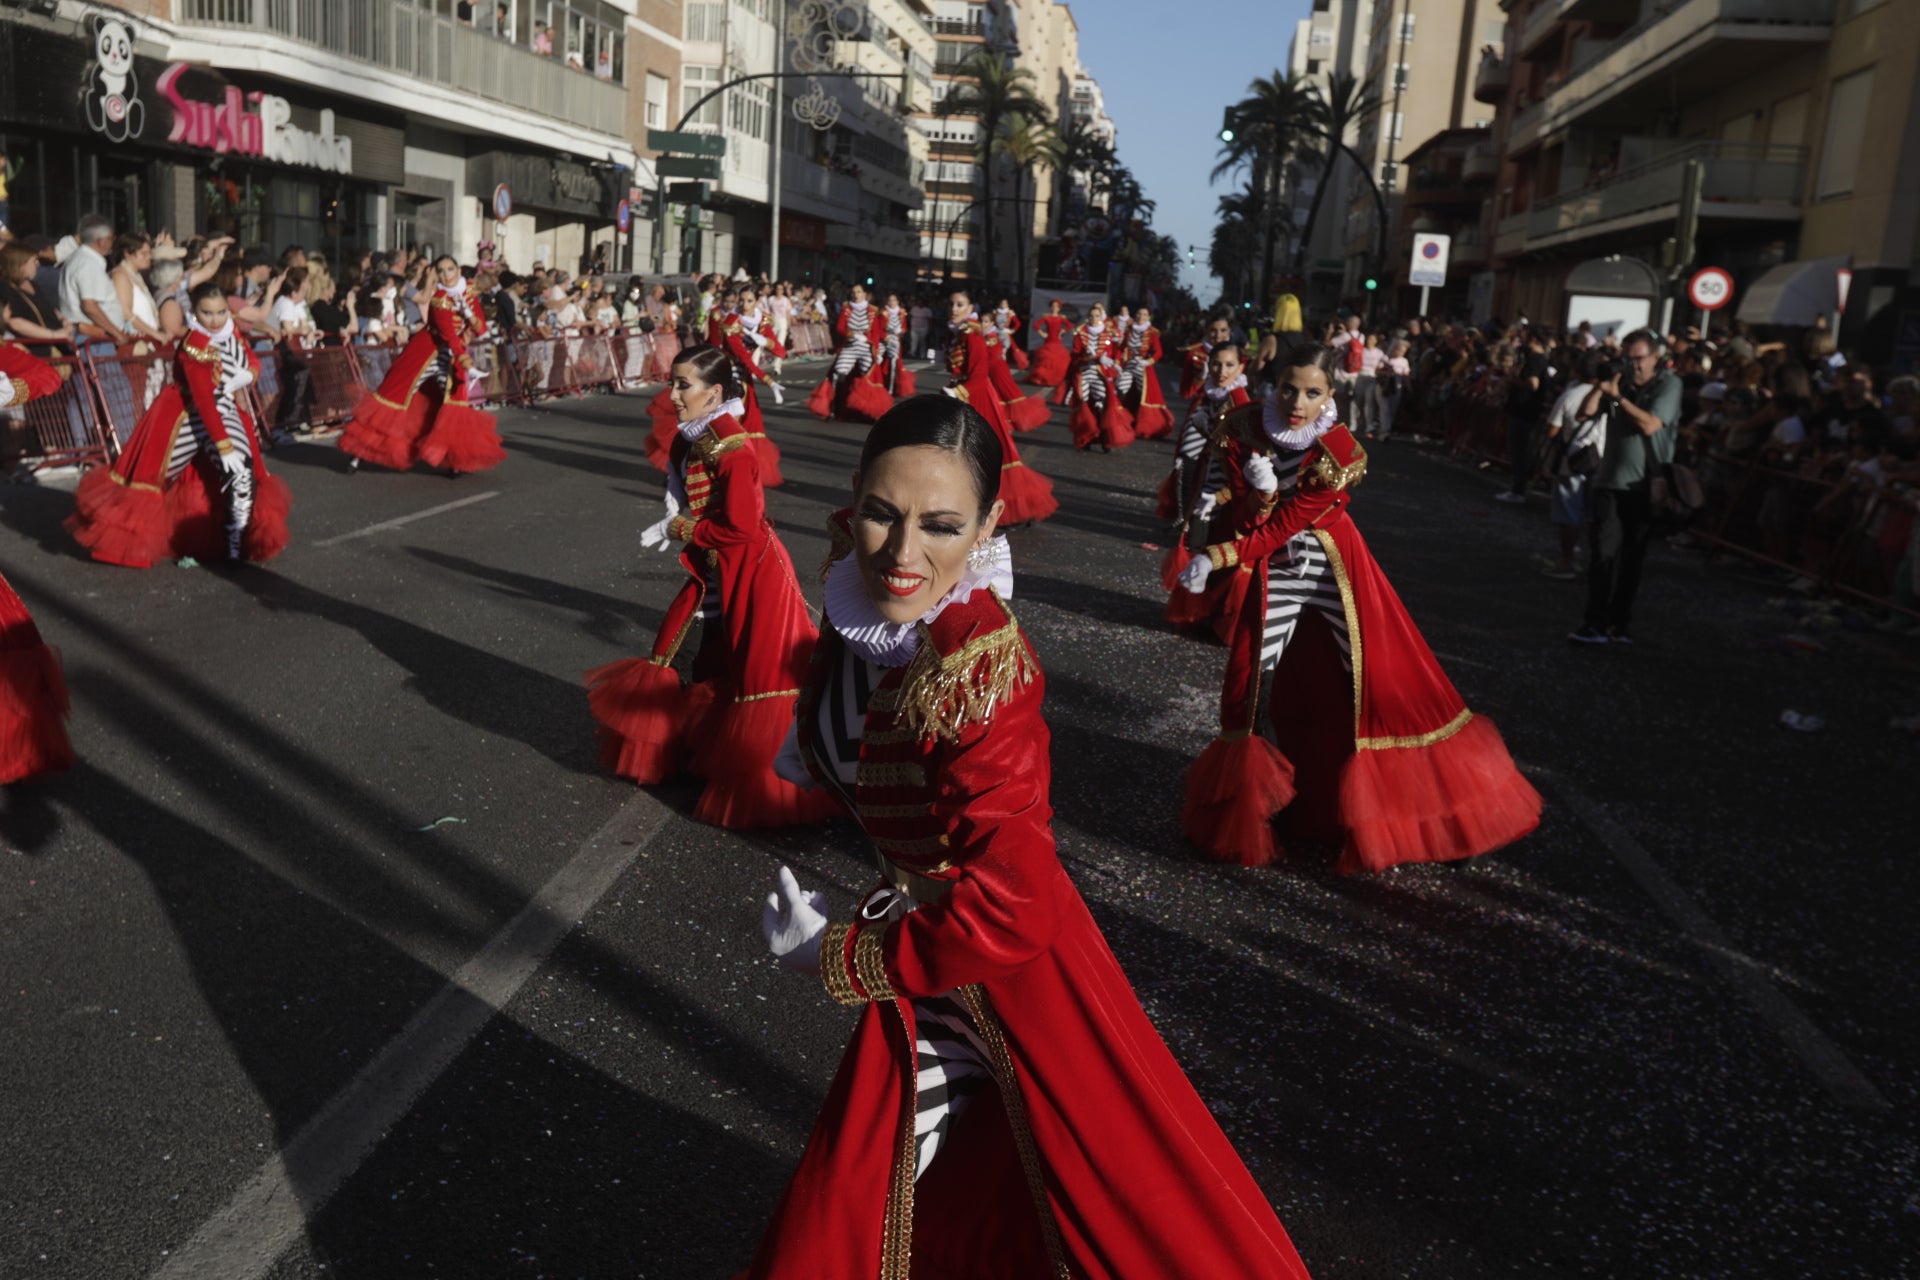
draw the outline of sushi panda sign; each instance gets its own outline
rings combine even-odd
[[[83,112],[91,129],[118,143],[141,136],[146,110],[138,95],[138,85],[134,70],[134,26],[121,16],[96,13],[89,18],[91,57],[81,89]]]

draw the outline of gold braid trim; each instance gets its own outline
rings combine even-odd
[[[735,435],[722,438],[709,431],[696,441],[693,447],[703,460],[711,462],[728,453],[751,443],[749,436],[745,434]]]
[[[778,690],[748,695],[738,695],[732,701],[737,704],[749,703],[778,698],[797,698],[801,691],[796,688],[792,689]]]
[[[889,858],[907,857],[918,858],[944,853],[951,845],[950,838],[944,835],[911,839],[895,840],[875,836],[875,842]]]
[[[1471,709],[1463,709],[1453,720],[1439,729],[1423,734],[1406,736],[1361,738],[1356,739],[1355,746],[1357,750],[1376,750],[1406,748],[1424,748],[1451,737],[1465,727],[1472,717]]]
[[[838,519],[830,518],[827,523],[829,538],[829,550],[820,568],[820,577],[824,580],[833,565],[855,551],[854,541],[850,532]]]
[[[921,787],[926,785],[925,769],[919,764],[903,762],[897,763],[880,763],[864,761],[857,766],[856,787]]]
[[[1364,689],[1364,649],[1356,598],[1343,558],[1331,534],[1315,528],[1313,534],[1327,556],[1339,590],[1348,629],[1353,691],[1353,713],[1354,731],[1357,740],[1362,717]]]
[[[869,999],[875,1001],[891,1001],[900,998],[891,985],[885,970],[883,947],[884,930],[869,928],[861,930],[855,937],[853,960],[855,972]]]
[[[898,805],[858,805],[858,813],[861,818],[877,820],[912,819],[929,816],[932,811],[931,803]],[[867,735],[868,739],[875,735]]]
[[[25,380],[20,378],[9,378],[10,396],[5,403],[10,406],[22,405],[32,398],[31,388]]]
[[[670,521],[668,531],[670,536],[677,541],[686,542],[691,540],[698,522],[697,518],[681,514]]]
[[[857,1006],[868,1002],[855,989],[846,958],[846,938],[855,926],[845,924],[832,924],[827,926],[822,938],[820,957],[821,976],[828,994],[838,1003],[849,1006]]]
[[[219,364],[221,359],[219,352],[213,348],[200,346],[190,343],[181,345],[181,351],[189,357],[203,364]]]
[[[1367,467],[1367,454],[1356,445],[1356,455],[1353,461],[1342,467],[1323,449],[1319,454],[1311,470],[1311,476],[1322,487],[1340,492],[1355,485],[1364,477]]]
[[[971,984],[957,990],[973,1016],[977,1028],[989,1054],[1031,1196],[1034,1202],[1056,1280],[1073,1280],[1046,1188],[1044,1167],[1032,1131],[1021,1087],[1002,1031],[983,985]]]
[[[1210,545],[1207,550],[1208,558],[1214,570],[1230,569],[1241,564],[1237,540]]]
[[[896,1144],[884,1214],[880,1280],[911,1280],[911,1259],[917,1156],[916,1135],[918,1069],[913,1036],[907,1029],[907,1012],[898,1003],[881,1006],[894,1011],[906,1049],[899,1057],[902,1080],[901,1114],[898,1119]]]
[[[995,594],[1008,619],[1006,625],[972,640],[951,654],[940,655],[922,625],[923,643],[903,677],[901,715],[905,725],[925,739],[940,738],[956,740],[964,726],[989,720],[997,704],[1009,697],[1016,686],[1029,684],[1038,670],[1017,622]]]

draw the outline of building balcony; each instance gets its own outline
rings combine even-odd
[[[1502,258],[1517,256],[1525,251],[1530,213],[1524,210],[1498,221],[1492,248],[1495,255]]]
[[[1491,180],[1497,175],[1499,167],[1498,150],[1491,140],[1478,141],[1468,147],[1462,160],[1461,177],[1468,183]]]
[[[863,254],[872,254],[889,257],[913,259],[921,256],[922,244],[921,233],[913,228],[873,224],[870,219],[857,224],[830,224],[826,229],[826,238],[829,245],[851,249]]]
[[[1637,117],[1649,114],[1648,102],[1659,103],[1658,110],[1713,95],[1727,86],[1751,81],[1809,45],[1830,40],[1838,0],[1682,0],[1668,8],[1651,6],[1649,16],[1614,37],[1579,41],[1562,81],[1516,115],[1508,146],[1522,151],[1577,121],[1594,128],[1629,129]],[[1540,8],[1565,11],[1573,6],[1572,0],[1551,0]]]
[[[781,179],[781,205],[830,223],[850,223],[858,219],[860,203],[860,183],[849,175],[831,170],[788,149],[783,156]]]
[[[1473,95],[1476,101],[1488,104],[1499,104],[1502,100],[1512,81],[1512,70],[1510,62],[1503,57],[1491,54],[1483,54],[1474,78]]]
[[[985,40],[990,34],[985,22],[969,19],[934,18],[932,22],[934,33],[940,37],[954,37],[970,39]]]
[[[239,32],[330,54],[351,65],[393,72],[401,79],[476,97],[568,125],[623,139],[627,129],[626,86],[568,67],[564,62],[428,11],[407,0],[178,0],[175,9],[183,36],[191,38],[196,28]],[[347,75],[335,84],[341,91],[384,100],[391,96],[392,85]],[[335,82],[337,78],[309,63],[306,77]],[[513,132],[512,121],[495,121],[502,133]]]
[[[1805,149],[1754,144],[1704,143],[1683,146],[1660,158],[1584,189],[1536,201],[1526,215],[1526,250],[1536,250],[1670,221],[1677,217],[1688,163],[1698,160],[1703,168],[1699,216],[1703,220],[1795,221],[1801,217],[1800,202],[1805,182]],[[1511,218],[1500,225],[1503,241]]]

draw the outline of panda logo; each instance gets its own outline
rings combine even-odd
[[[91,17],[93,61],[89,65],[82,91],[85,114],[91,128],[117,142],[140,136],[144,121],[144,104],[140,101],[133,66],[134,31],[131,25],[120,17],[96,14]]]

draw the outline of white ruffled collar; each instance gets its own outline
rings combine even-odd
[[[870,301],[864,300],[850,300],[846,305],[851,309],[857,313],[864,313],[871,305]]]
[[[188,321],[190,330],[206,337],[214,344],[224,344],[234,336],[235,326],[231,314],[222,328],[216,331],[208,330],[198,319],[196,315],[189,314]]]
[[[1337,407],[1331,396],[1326,406],[1315,420],[1301,427],[1292,427],[1281,419],[1276,391],[1269,393],[1263,402],[1262,413],[1263,425],[1268,438],[1278,447],[1290,450],[1303,450],[1334,427],[1337,417]]]
[[[693,420],[677,424],[678,433],[690,443],[697,440],[710,430],[712,422],[721,416],[743,417],[745,411],[743,401],[736,398],[726,400],[713,410]]]
[[[998,534],[985,544],[984,553],[969,557],[968,566],[957,583],[941,600],[918,618],[908,623],[892,623],[882,616],[868,594],[852,552],[832,564],[825,583],[826,615],[845,643],[864,660],[885,667],[900,667],[912,660],[921,642],[920,623],[930,623],[951,604],[966,602],[975,591],[991,588],[1005,600],[1013,595],[1012,555],[1006,537]]]
[[[1234,390],[1244,389],[1248,384],[1247,377],[1243,374],[1238,376],[1231,382],[1222,386],[1217,386],[1209,383],[1203,387],[1203,393],[1208,399],[1216,402],[1228,398]]]
[[[442,292],[457,298],[463,297],[467,291],[468,281],[464,276],[457,276],[454,285],[449,285],[442,283],[438,285],[438,289]]]

